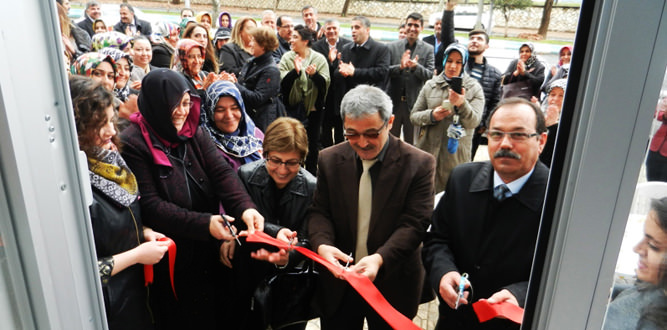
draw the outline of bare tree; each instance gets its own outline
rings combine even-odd
[[[345,0],[341,14],[343,17],[347,16],[349,5],[351,1],[352,0]]]
[[[524,9],[532,5],[532,0],[494,0],[494,6],[500,9],[505,19],[505,32],[504,36],[507,37],[508,35],[508,29],[510,18],[511,11]]]
[[[552,9],[554,2],[554,0],[546,0],[545,3],[544,7],[541,21],[540,26],[537,33],[545,39],[546,39],[549,25],[550,23],[550,18]]]

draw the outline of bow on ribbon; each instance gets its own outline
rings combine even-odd
[[[246,241],[250,242],[263,243],[287,250],[295,249],[302,254],[324,266],[333,273],[341,277],[349,283],[368,303],[387,323],[395,329],[408,330],[420,330],[420,328],[409,319],[392,307],[370,280],[366,277],[354,272],[345,271],[343,268],[336,266],[316,253],[306,248],[290,245],[274,238],[263,232],[255,231],[254,233],[247,236]]]
[[[176,299],[177,297],[175,288],[174,283],[174,269],[176,254],[176,245],[174,241],[167,237],[163,237],[157,240],[159,241],[168,242],[168,249],[169,267],[170,279],[173,292]],[[153,283],[154,275],[153,269],[153,265],[144,265],[145,287]]]

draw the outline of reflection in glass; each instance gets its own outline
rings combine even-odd
[[[617,264],[615,280],[612,290],[603,329],[607,330],[618,329],[667,329],[667,113],[667,74],[656,109],[651,141],[647,153],[646,166],[640,175],[624,236]],[[648,182],[643,183],[645,177]]]
[[[6,247],[3,241],[1,232],[0,235],[0,329],[16,329],[20,328],[20,325],[16,308],[15,292],[11,284],[10,271],[5,250]]]

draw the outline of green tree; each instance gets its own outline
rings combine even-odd
[[[532,5],[532,0],[496,0],[492,2],[494,7],[500,9],[504,17],[506,22],[505,27],[505,37],[509,36],[508,35],[508,28],[510,19],[510,15],[513,10],[519,10],[524,9]]]

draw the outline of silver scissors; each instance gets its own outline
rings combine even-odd
[[[458,294],[455,306],[455,309],[458,309],[460,302],[464,295],[464,292],[465,286],[468,281],[468,274],[464,273],[461,277],[458,288]]]
[[[241,243],[234,229],[231,225],[228,219],[230,217],[224,214],[223,213],[222,217],[224,221],[225,225],[229,230],[232,235],[239,245],[240,247],[241,245]]]

